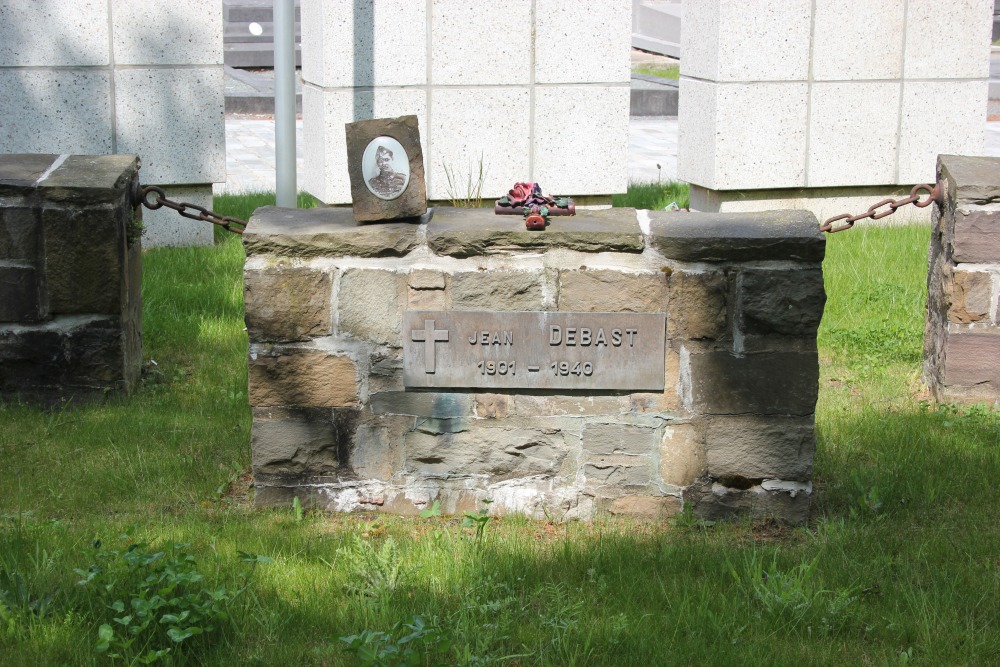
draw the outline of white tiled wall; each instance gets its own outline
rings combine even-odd
[[[517,181],[538,180],[546,192],[571,195],[610,194],[625,191],[627,174],[630,33],[631,5],[627,0],[493,0],[485,4],[453,0],[307,0],[302,5],[303,115],[305,169],[301,177],[303,188],[327,203],[350,202],[343,125],[356,120],[416,113],[419,120],[429,199],[449,199],[445,167],[467,187],[469,173],[484,169],[483,197],[501,196]]]
[[[983,117],[988,87],[990,21],[993,0],[786,0],[689,0],[685,2],[681,91],[679,115],[680,136],[678,174],[680,178],[713,190],[890,185],[933,181],[938,153],[979,154],[983,149]]]

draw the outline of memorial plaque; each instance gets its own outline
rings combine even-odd
[[[454,388],[661,391],[664,387],[665,313],[513,312],[433,311],[408,311],[403,314],[404,385],[409,388],[437,387]]]
[[[349,123],[345,125],[348,162],[354,216],[357,222],[372,222],[416,218],[426,212],[426,191],[417,117],[410,115],[397,118],[368,120]]]

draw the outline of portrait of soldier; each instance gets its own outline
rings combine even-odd
[[[405,175],[396,171],[393,165],[393,152],[385,146],[378,146],[374,156],[376,165],[378,169],[378,174],[367,181],[373,192],[384,198],[393,198],[401,192],[407,183],[407,179]]]

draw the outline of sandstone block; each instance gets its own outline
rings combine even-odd
[[[477,475],[486,475],[490,483],[532,475],[555,475],[567,454],[567,447],[562,432],[552,428],[501,427],[476,428],[450,434],[441,437],[418,431],[405,434],[405,444],[408,470],[430,477],[461,478]]]
[[[515,272],[497,273],[481,271],[456,273],[452,277],[448,296],[453,310],[523,310],[532,311],[543,310],[543,300],[542,289],[543,275],[539,272]]]
[[[560,271],[559,279],[558,309],[562,311],[593,312],[663,312],[666,308],[666,277],[662,272],[634,274],[605,270],[590,270],[586,271]]]
[[[743,269],[737,279],[737,289],[741,290],[738,299],[743,317],[742,328],[745,333],[758,334],[777,333],[787,335],[815,335],[822,318],[826,297],[824,289],[822,269],[816,268],[791,270]]]
[[[583,449],[587,454],[608,455],[616,455],[620,454],[631,455],[647,456],[656,450],[655,430],[650,427],[613,423],[611,424],[587,424],[583,431]]]
[[[472,402],[469,395],[464,393],[436,392],[390,391],[371,394],[369,404],[374,415],[407,415],[440,419],[467,417],[472,413]]]
[[[665,351],[665,369],[664,392],[650,393],[638,392],[629,395],[629,409],[634,412],[644,413],[655,412],[677,412],[680,408],[680,397],[677,389],[680,378],[680,363],[678,351],[668,347]]]
[[[705,444],[708,472],[714,479],[739,478],[750,480],[774,479],[808,481],[811,477],[815,443],[814,421],[812,416],[800,417],[717,417],[710,418],[706,425]]]
[[[437,271],[426,269],[415,269],[408,274],[407,283],[410,288],[416,290],[443,290],[446,286],[446,278],[444,273]]]
[[[493,419],[504,419],[508,414],[512,400],[505,394],[477,394],[475,397],[475,415],[480,418]]]
[[[613,515],[623,515],[652,520],[666,519],[682,510],[682,503],[680,499],[672,496],[627,495],[612,499],[607,505],[607,512]]]
[[[739,356],[726,351],[693,352],[690,357],[692,396],[695,411],[708,414],[732,415],[750,413],[762,414],[813,415],[818,394],[819,366],[816,352],[773,352],[751,353]]]
[[[727,304],[728,286],[725,274],[721,271],[673,271],[669,278],[669,306],[667,322],[667,334],[671,337],[681,337],[691,339],[716,339],[725,338],[727,331]]]
[[[358,376],[355,362],[346,356],[329,354],[318,350],[290,348],[266,353],[251,354],[249,365],[249,403],[256,407],[331,407],[354,406],[358,404]]]
[[[994,390],[1000,389],[1000,364],[996,363],[1000,356],[1000,335],[985,333],[953,333],[948,336],[944,349],[945,361],[944,384],[951,385],[988,387]]]
[[[388,481],[396,474],[402,472],[405,464],[404,445],[405,434],[412,430],[414,421],[413,417],[399,416],[381,416],[367,423],[358,426],[354,434],[353,446],[350,451],[350,467],[359,479]]]
[[[968,323],[981,321],[990,318],[990,311],[992,300],[992,276],[987,272],[966,271],[956,268],[953,273],[953,280],[950,306],[948,310],[948,321],[956,323]]]
[[[683,497],[685,502],[690,502],[697,517],[708,520],[726,520],[738,517],[749,517],[755,521],[776,519],[788,524],[795,525],[804,523],[808,518],[812,499],[811,484],[794,484],[793,490],[769,490],[760,485],[745,489],[726,487],[706,477],[684,490]]]
[[[298,341],[331,334],[331,292],[334,279],[330,272],[301,267],[279,264],[278,266],[244,271],[245,317],[250,340],[254,342],[279,342]]]
[[[626,494],[631,490],[644,489],[652,482],[651,461],[650,456],[639,456],[620,454],[613,455],[590,455],[583,468],[586,489],[588,493],[601,497],[614,497]]]
[[[619,414],[623,409],[623,400],[620,396],[598,395],[551,395],[542,393],[530,394],[519,393],[511,398],[516,416],[525,417],[556,416],[577,416],[606,414],[611,415]]]
[[[365,257],[404,256],[417,246],[419,225],[408,222],[387,223],[374,225],[360,225],[355,221],[352,210],[341,208],[290,209],[271,207],[263,207],[254,212],[243,236],[244,247],[248,256],[263,254],[305,258],[321,256],[330,257],[352,256]]]
[[[464,209],[437,207],[427,227],[427,243],[436,254],[463,257],[482,255],[489,251],[564,248],[586,252],[612,251],[637,253],[643,250],[644,242],[634,209],[617,208],[598,211],[579,211],[574,217],[552,217],[545,232],[526,231],[521,215],[497,215],[490,209]]]
[[[983,204],[1000,199],[1000,183],[997,179],[996,175],[1000,169],[1000,158],[953,155],[939,155],[938,160],[938,171],[942,181],[947,181],[947,191],[949,199],[959,205],[968,204]]]
[[[37,262],[40,243],[41,228],[37,220],[37,209],[8,205],[0,208],[0,261],[20,261],[32,263]]]
[[[252,464],[255,473],[280,474],[331,475],[339,473],[346,462],[345,457],[350,445],[350,435],[335,428],[333,410],[328,408],[289,409],[279,408],[254,408],[251,436]]]
[[[806,211],[776,211],[757,213],[705,213],[695,216],[664,211],[651,211],[651,244],[667,258],[682,261],[733,261],[780,260],[822,261],[825,250],[825,239],[813,214]]]
[[[44,319],[48,314],[47,294],[44,283],[44,276],[33,266],[20,262],[6,262],[0,259],[0,322],[32,322]]]
[[[663,483],[679,486],[686,486],[694,482],[704,472],[706,465],[704,447],[694,424],[672,424],[665,427],[660,442],[660,477]]]
[[[341,280],[338,301],[340,330],[358,338],[380,344],[400,347],[401,315],[402,281],[399,275],[391,271],[354,269],[344,271]]]
[[[953,256],[954,262],[976,263],[974,262],[989,263],[1000,262],[1000,212],[994,211],[972,211],[956,210],[954,222]]]
[[[407,293],[407,306],[409,310],[445,310],[447,306],[447,296],[445,291],[436,289],[431,290],[417,289],[409,287]]]

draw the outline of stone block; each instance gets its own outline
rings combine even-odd
[[[414,421],[413,417],[397,416],[383,416],[358,426],[354,434],[354,442],[350,454],[350,467],[359,479],[388,481],[395,475],[403,471],[405,463],[404,446],[405,434],[412,430]]]
[[[587,493],[600,497],[618,497],[640,489],[645,490],[653,482],[651,456],[623,455],[625,454],[595,455],[589,456],[583,467],[583,474]]]
[[[223,45],[220,37],[223,31],[223,7],[215,0],[177,0],[137,3],[130,0],[111,0],[110,5],[113,30],[114,61],[116,65],[223,65]]]
[[[43,209],[41,216],[49,308],[53,314],[94,314],[121,315],[126,299],[124,276],[127,269],[125,227],[117,218],[116,211],[109,203],[101,205]]]
[[[417,115],[419,128],[427,128],[427,95],[424,89],[395,89],[324,90],[311,85],[304,85],[303,93],[304,168],[301,175],[303,189],[327,204],[351,204],[351,197],[344,127],[346,123],[367,119],[396,117],[409,114]],[[424,131],[421,136],[422,153],[430,159],[426,135]]]
[[[808,185],[812,187],[890,184],[896,182],[897,131],[899,120],[900,87],[898,82],[852,82],[814,83],[811,88],[810,141],[808,156]]]
[[[499,0],[487,3],[433,2],[431,20],[432,44],[430,54],[431,64],[430,83],[436,86],[449,85],[471,85],[528,84],[531,79],[532,52],[534,48],[535,32],[532,28],[532,2],[528,0]]]
[[[627,82],[630,76],[631,5],[624,2],[594,3],[583,0],[568,2],[561,0],[537,0],[535,7],[534,52],[535,84]]]
[[[597,395],[550,395],[542,393],[533,394],[519,393],[511,398],[514,414],[520,417],[569,416],[606,415],[615,415],[623,412],[623,404],[621,396]]]
[[[249,366],[249,403],[255,407],[350,407],[358,404],[358,374],[356,365],[349,357],[327,353],[319,350],[290,348],[286,349],[273,349],[266,352],[251,352]]]
[[[669,259],[690,262],[709,261],[714,262],[775,260],[822,261],[825,251],[825,237],[819,230],[819,223],[811,213],[804,211],[774,211],[758,213],[728,213],[693,215],[666,211],[651,211],[651,245]]]
[[[987,46],[991,40],[991,16],[993,5],[987,0],[954,0],[943,4],[928,0],[911,0],[907,2],[905,67],[904,76],[908,79],[937,78],[947,79],[976,78],[984,79],[988,77],[990,57]]]
[[[594,455],[601,456],[624,455],[637,456],[648,456],[658,449],[655,429],[645,426],[640,426],[617,423],[589,423],[584,426],[583,433],[583,449],[586,455],[592,459]]]
[[[955,262],[966,263],[993,263],[1000,262],[1000,211],[966,210],[958,209],[954,215],[954,231],[952,257]]]
[[[688,271],[674,270],[669,277],[669,306],[667,322],[667,336],[691,339],[720,339],[727,336],[727,302],[729,290],[728,283],[725,273],[721,271]]]
[[[692,424],[670,424],[664,427],[660,443],[660,479],[663,483],[681,487],[690,485],[705,471],[706,465],[705,449],[696,427]]]
[[[1000,157],[987,157],[952,155],[941,155],[938,159],[938,169],[941,180],[947,183],[946,192],[949,200],[960,206],[966,204],[986,204],[1000,199],[1000,186],[995,175],[1000,168]]]
[[[441,436],[418,431],[405,434],[406,466],[408,470],[426,476],[441,478],[466,478],[472,476],[485,476],[490,483],[536,475],[552,476],[558,472],[567,453],[565,438],[560,430],[547,427],[496,426],[470,429]]]
[[[358,225],[355,221],[351,209],[343,208],[289,209],[263,206],[255,211],[243,236],[244,247],[248,256],[267,254],[285,257],[340,257],[344,256],[365,257],[404,256],[416,247],[419,228],[416,224],[399,222],[374,225]]]
[[[985,127],[980,110],[987,104],[988,82],[984,80],[971,81],[905,81],[903,87],[899,149],[899,183],[935,183],[937,155],[942,154],[982,155],[985,144]],[[928,128],[935,128],[929,133]]]
[[[558,310],[573,312],[665,312],[667,303],[666,276],[662,271],[632,274],[616,270],[576,270],[559,272]]]
[[[447,306],[447,296],[444,290],[416,290],[412,288],[408,288],[407,297],[407,307],[411,310],[444,310]]]
[[[618,86],[548,86],[535,88],[533,151],[533,180],[541,183],[547,193],[554,195],[580,195],[621,193],[627,190],[627,156],[630,89],[626,83]]]
[[[530,87],[505,87],[499,88],[436,88],[430,93],[433,111],[430,132],[435,158],[429,165],[429,182],[434,185],[428,192],[432,200],[464,200],[477,191],[486,199],[494,199],[506,194],[516,180],[530,173],[531,138],[525,129],[531,126]],[[480,189],[480,169],[483,176]]]
[[[33,187],[50,168],[60,156],[52,154],[0,154],[0,195],[8,195],[12,196],[3,210],[5,215],[19,203],[24,204],[25,189]]]
[[[643,236],[634,209],[622,208],[592,211],[578,211],[574,217],[550,217],[549,226],[543,233],[526,231],[522,217],[515,215],[495,215],[492,210],[436,207],[432,218],[427,227],[427,244],[436,254],[463,257],[482,255],[498,251],[540,250],[563,248],[585,252],[620,252],[641,253],[644,247]]]
[[[992,303],[992,277],[990,273],[975,271],[967,271],[956,268],[953,274],[953,282],[950,307],[948,309],[948,322],[964,324],[991,319],[990,311]]]
[[[0,210],[0,261],[9,261],[35,263],[38,259],[38,252],[41,241],[40,236],[41,227],[38,223],[38,210],[30,207],[12,206],[2,206]]]
[[[664,384],[665,388],[663,392],[638,392],[629,395],[629,409],[634,412],[643,413],[661,413],[665,412],[670,413],[677,412],[681,408],[678,388],[680,381],[680,369],[679,352],[669,347],[665,351],[665,377]]]
[[[806,185],[808,84],[793,82],[767,84],[721,84],[683,78],[680,84],[678,154],[678,178],[712,189],[748,189],[770,187],[797,187]]]
[[[306,267],[280,264],[260,269],[247,269],[244,273],[244,296],[248,334],[252,342],[277,342],[298,341],[331,334],[331,294],[335,273]]]
[[[32,66],[39,67],[78,66],[100,66],[109,64],[108,5],[107,0],[77,0],[69,12],[59,3],[37,2],[8,2],[0,6],[0,67]]]
[[[302,75],[305,80],[322,87],[350,87],[423,85],[427,83],[427,37],[424,28],[427,22],[426,4],[404,0],[338,0],[333,2],[302,3]]]
[[[29,322],[43,319],[48,315],[47,293],[45,289],[44,276],[32,265],[0,260],[0,322]]]
[[[344,272],[341,278],[338,302],[340,331],[355,337],[378,344],[401,347],[400,335],[402,316],[401,302],[404,298],[402,277],[394,271],[351,269]]]
[[[815,337],[819,325],[822,318],[826,297],[821,268],[784,270],[764,269],[743,269],[736,280],[738,309],[742,316],[741,329],[746,334],[776,334]]]
[[[182,184],[222,182],[226,180],[223,70],[221,66],[155,69],[151,68],[120,69],[115,71],[115,109],[118,152],[141,154],[143,162],[143,183]],[[152,98],[158,101],[156,105],[149,105]]]
[[[505,394],[477,394],[475,397],[475,406],[474,413],[476,417],[487,419],[505,419],[510,411],[513,404],[513,399]]]
[[[811,22],[811,2],[807,0],[793,0],[770,6],[764,11],[753,3],[728,0],[721,2],[694,3],[684,7],[684,29],[682,33],[682,71],[683,75],[716,81],[775,81],[806,80],[809,73]]]
[[[793,525],[801,524],[808,520],[812,497],[811,483],[791,483],[768,489],[760,484],[747,489],[731,488],[715,482],[706,477],[684,490],[684,501],[691,503],[695,516],[707,520],[727,520],[739,517],[748,518],[754,521],[777,520]]]
[[[1000,358],[1000,335],[989,333],[950,333],[947,338],[944,349],[944,385],[976,387],[981,389],[1000,390],[1000,365],[994,362]]]
[[[0,324],[0,395],[33,398],[53,399],[99,395],[108,389],[128,390],[138,378],[141,359],[127,344],[120,317],[87,315],[70,315],[55,318],[37,325]]]
[[[680,499],[672,496],[658,496],[630,495],[612,499],[606,506],[607,512],[612,515],[619,515],[630,516],[647,520],[662,520],[680,512],[683,504]]]
[[[38,192],[47,203],[66,204],[76,208],[107,204],[116,209],[120,208],[126,200],[127,193],[139,167],[137,155],[78,155],[60,156],[46,177],[38,182]]]
[[[814,418],[810,415],[805,417],[719,416],[710,418],[705,425],[705,452],[708,475],[725,483],[729,480],[754,480],[756,484],[765,479],[808,481],[811,477],[815,443]],[[729,486],[737,485],[730,481]]]
[[[468,311],[491,311],[495,310],[530,311],[544,310],[542,289],[543,273],[536,271],[526,271],[497,273],[481,271],[455,273],[452,277],[449,292],[450,309]]]
[[[449,392],[388,391],[370,394],[369,402],[372,413],[378,415],[406,415],[440,419],[469,417],[472,413],[472,402],[469,394]]]
[[[732,415],[751,413],[766,415],[808,415],[814,413],[818,392],[818,360],[816,352],[770,352],[754,353],[737,356],[726,351],[690,353],[692,395],[694,410],[705,414]]]
[[[339,431],[334,425],[335,420],[333,410],[329,408],[292,409],[280,408],[254,408],[251,436],[252,464],[254,473],[304,475],[329,475],[338,473],[346,463],[346,456],[351,446],[352,434]]]
[[[895,0],[872,0],[862,3],[856,3],[849,0],[826,0],[815,3],[812,51],[812,76],[815,81],[839,80],[898,79],[902,77],[902,65],[905,5]],[[878,39],[872,39],[872,28],[878,26]]]
[[[214,244],[214,225],[206,222],[189,219],[168,208],[164,207],[157,210],[142,210],[143,227],[142,242],[145,247],[188,246],[210,246]],[[165,188],[168,196],[172,200],[194,204],[213,210],[214,203],[212,184],[189,186],[170,185]]]
[[[0,69],[0,117],[5,119],[3,129],[0,129],[0,151],[7,153],[107,154],[113,153],[110,94],[110,76],[106,71],[88,70],[72,70]],[[124,147],[118,146],[119,152],[124,152]]]
[[[427,269],[414,269],[409,274],[407,278],[407,284],[411,289],[418,290],[443,290],[446,286],[446,278],[443,272]]]

